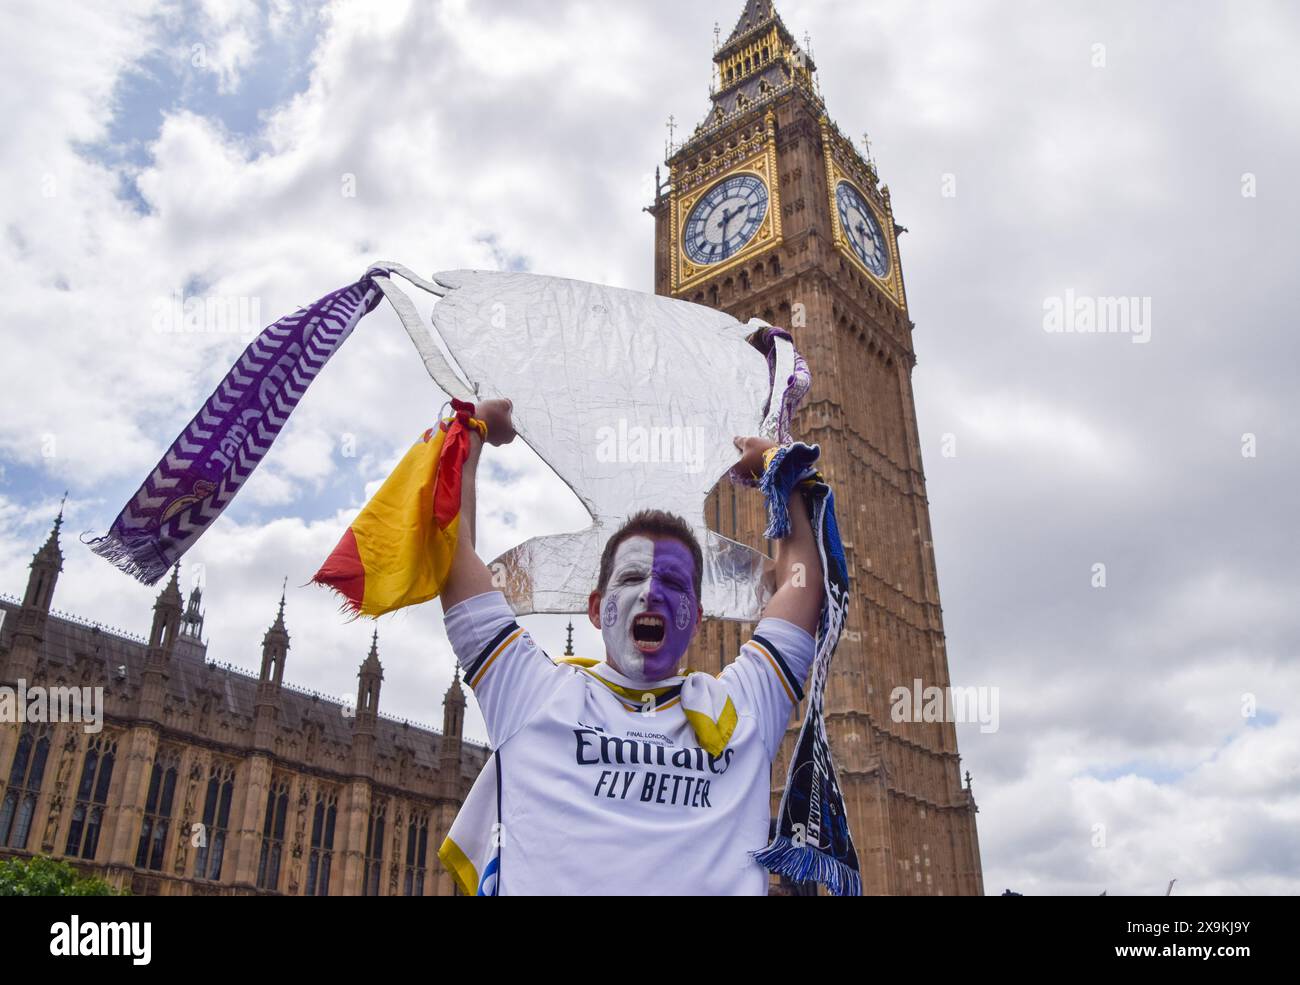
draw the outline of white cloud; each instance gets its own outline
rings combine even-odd
[[[1103,432],[1087,415],[1086,410],[1059,405],[1033,394],[968,391],[952,395],[950,404],[957,422],[958,434],[968,434],[984,444],[1038,459],[1050,458],[1055,472],[1072,471],[1082,474],[1110,473],[1123,474],[1141,465],[1140,459],[1134,450],[1126,447],[1128,439],[1125,433]]]
[[[257,35],[260,29],[262,17],[257,5],[249,0],[201,0],[199,6],[201,14],[194,39],[190,41],[191,64],[198,68],[215,74],[218,79],[218,92],[228,95],[238,90],[242,73],[256,56],[258,47]]]
[[[986,890],[997,892],[1008,886],[1031,895],[1048,893],[1130,895],[1163,895],[1169,879],[1177,879],[1175,895],[1290,893],[1287,871],[1296,851],[1285,846],[1300,819],[1300,778],[1293,763],[1300,748],[1300,734],[1294,719],[1269,728],[1243,729],[1225,747],[1176,780],[1163,783],[1130,770],[1108,780],[1074,773],[1076,762],[1091,757],[1071,740],[1050,738],[1039,745],[1024,776],[1016,782],[977,787],[982,819],[992,813],[1000,823],[981,827],[981,845],[986,862]],[[987,870],[989,855],[1002,860],[993,873]]]

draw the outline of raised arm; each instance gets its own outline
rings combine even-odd
[[[494,587],[490,571],[476,553],[476,475],[483,442],[477,429],[470,428],[470,452],[463,466],[460,521],[461,527],[451,568],[440,595],[445,612],[460,601],[491,591]],[[474,416],[485,421],[488,428],[488,443],[494,445],[508,444],[515,436],[510,414],[511,406],[510,400],[489,400],[477,403]]]
[[[568,669],[557,666],[517,621],[502,592],[495,589],[489,569],[476,554],[476,472],[482,449],[477,433],[471,439],[470,453],[463,465],[460,528],[452,564],[440,595],[443,603],[444,627],[451,647],[482,712],[490,744],[496,750],[524,727]],[[473,416],[486,424],[487,444],[503,445],[514,439],[509,400],[478,402]]]
[[[764,616],[781,618],[798,626],[815,636],[824,594],[821,560],[802,490],[792,491],[790,507],[791,528],[789,536],[776,541],[774,564],[775,592],[762,612]],[[759,475],[763,470],[763,453],[777,444],[762,437],[736,438],[736,445],[743,454],[738,467],[750,474]]]

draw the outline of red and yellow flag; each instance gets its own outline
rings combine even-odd
[[[470,450],[470,427],[486,432],[485,426],[468,415],[474,406],[453,400],[457,415],[424,432],[350,526],[311,581],[332,588],[342,596],[344,607],[360,615],[376,616],[437,597],[445,583],[455,552],[460,525],[462,470]]]

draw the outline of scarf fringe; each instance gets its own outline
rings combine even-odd
[[[158,555],[156,537],[148,532],[134,537],[111,532],[84,542],[95,554],[104,558],[120,570],[144,584],[153,585],[166,574],[171,565],[166,558]]]
[[[755,860],[770,871],[788,878],[795,882],[817,882],[825,885],[830,894],[836,896],[862,896],[861,876],[858,872],[827,854],[811,846],[795,846],[788,836],[780,836],[764,849],[750,853]]]
[[[764,497],[768,521],[764,536],[769,539],[782,539],[790,534],[789,498],[794,487],[812,472],[812,463],[816,461],[820,453],[819,446],[797,443],[782,446],[773,457],[759,483],[759,488]]]

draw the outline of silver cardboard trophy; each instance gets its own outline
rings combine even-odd
[[[694,303],[581,281],[523,273],[465,270],[436,273],[427,281],[397,263],[377,263],[370,272],[399,315],[435,383],[447,394],[469,402],[509,396],[517,433],[577,495],[592,517],[592,525],[582,531],[535,537],[505,552],[491,564],[507,578],[502,590],[516,614],[585,612],[604,543],[624,518],[643,508],[660,508],[682,516],[696,532],[704,552],[703,606],[706,616],[756,622],[769,593],[764,577],[765,555],[707,529],[704,516],[705,497],[739,457],[732,436],[756,434],[777,438],[789,415],[787,387],[794,386],[796,353],[785,335],[774,336],[770,359],[747,340],[768,324],[756,318],[745,325],[725,313]],[[394,276],[439,297],[427,325]]]

